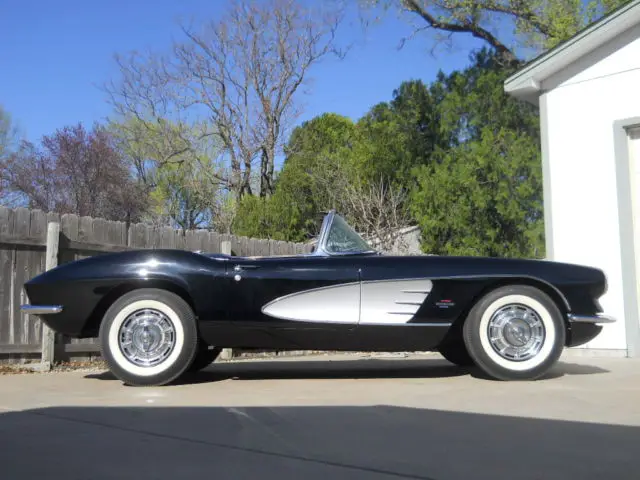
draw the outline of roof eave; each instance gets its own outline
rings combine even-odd
[[[600,20],[565,42],[543,54],[515,73],[504,81],[505,92],[510,94],[517,98],[530,101],[531,96],[539,95],[542,91],[541,84],[552,75],[566,67],[581,57],[606,43],[618,35],[640,23],[640,0],[635,0]]]
[[[536,105],[538,104],[538,98],[542,90],[539,82],[534,78],[530,77],[525,79],[521,82],[514,82],[509,84],[505,84],[505,92],[521,100],[523,100]]]

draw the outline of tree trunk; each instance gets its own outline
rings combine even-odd
[[[263,146],[261,157],[261,171],[260,194],[261,197],[268,197],[273,194],[274,190],[274,181],[273,183],[274,169],[275,145],[273,141],[269,141],[267,145]]]

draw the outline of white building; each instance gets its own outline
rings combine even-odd
[[[506,81],[505,88],[509,94],[540,106],[541,121],[546,243],[548,259],[595,266],[604,270],[608,277],[608,291],[601,301],[604,311],[618,318],[617,323],[606,325],[599,337],[583,347],[602,353],[624,356],[640,356],[640,23],[640,0],[636,0],[619,9],[565,42],[531,62]]]

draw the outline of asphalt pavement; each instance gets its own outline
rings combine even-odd
[[[640,479],[640,360],[619,358],[563,358],[547,378],[533,382],[499,382],[484,379],[474,371],[455,367],[437,355],[387,356],[333,355],[325,356],[216,363],[203,372],[187,376],[178,385],[146,388],[127,387],[102,370],[0,376],[0,479],[25,479],[296,479],[422,479],[428,480],[469,479],[630,479]]]

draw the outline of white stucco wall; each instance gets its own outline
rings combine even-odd
[[[540,99],[541,113],[543,117],[543,153],[550,195],[545,200],[545,213],[549,215],[548,232],[552,260],[597,266],[608,275],[609,289],[601,302],[606,313],[616,316],[619,320],[616,324],[606,325],[602,334],[584,347],[603,349],[626,349],[622,286],[622,262],[621,258],[614,142],[614,121],[640,116],[640,27],[636,27],[543,83],[542,87],[545,92]]]

